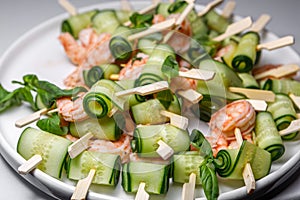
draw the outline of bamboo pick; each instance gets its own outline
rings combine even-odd
[[[192,69],[184,72],[183,71],[179,71],[179,76],[192,79],[208,81],[208,80],[212,80],[214,78],[215,74],[215,72],[206,70],[196,69]]]
[[[300,130],[300,119],[296,119],[298,120],[293,120],[287,128],[280,131],[279,132],[280,135],[283,136],[287,135],[289,134]]]
[[[152,0],[152,4],[157,4],[161,2],[161,0]]]
[[[89,132],[82,137],[73,143],[68,147],[68,152],[70,156],[72,159],[79,155],[82,152],[88,148],[88,142],[93,136],[94,135],[90,132]]]
[[[283,65],[277,68],[268,70],[266,71],[261,73],[254,76],[255,79],[262,79],[270,76],[276,78],[280,78],[289,75],[291,75],[299,71],[300,69],[300,67],[298,65],[294,64],[286,64],[288,65]]]
[[[194,195],[196,180],[196,175],[195,173],[191,173],[189,177],[189,181],[188,183],[184,183],[183,186],[182,196],[182,200],[192,200],[194,199]]]
[[[269,42],[257,45],[257,48],[256,48],[258,51],[264,49],[269,50],[269,51],[277,49],[283,47],[288,46],[294,44],[294,37],[292,36],[286,36],[284,37],[283,37],[279,39]]]
[[[121,0],[121,9],[125,11],[132,11],[132,7],[129,2],[129,0]]]
[[[229,25],[224,33],[220,35],[213,39],[214,41],[219,42],[227,38],[243,31],[250,27],[252,23],[251,17],[247,17],[237,22],[233,23]]]
[[[75,7],[67,0],[58,0],[59,4],[71,15],[73,16],[77,14],[77,11]]]
[[[41,163],[42,159],[41,155],[35,155],[33,156],[28,160],[20,166],[18,167],[18,171],[20,174],[24,174],[24,175],[29,173],[30,172],[34,169],[35,169],[38,164]]]
[[[162,159],[166,160],[170,158],[174,153],[174,151],[171,147],[161,140],[160,139],[157,143],[159,146],[157,150],[155,151],[159,154]]]
[[[15,122],[15,126],[19,128],[23,128],[22,127],[31,123],[40,119],[41,115],[42,115],[46,114],[49,110],[46,108],[44,108],[31,114],[20,119]]]
[[[289,94],[289,96],[292,100],[294,104],[298,107],[299,110],[300,108],[300,97],[298,96],[293,95],[295,94]]]
[[[160,1],[156,1],[156,3],[154,3],[146,7],[139,11],[137,12],[140,14],[145,14],[154,10],[158,5]],[[129,26],[131,25],[131,21],[128,21],[122,24],[125,26]]]
[[[246,101],[247,101],[253,106],[256,111],[266,111],[268,105],[267,104],[264,100],[247,99],[246,99]]]
[[[206,5],[204,9],[199,12],[198,11],[198,16],[200,17],[204,15],[209,12],[209,11],[223,2],[223,0],[215,0]]]
[[[239,93],[243,94],[250,99],[263,100],[269,102],[274,102],[275,100],[275,94],[271,91],[255,89],[250,89],[234,87],[229,87],[229,91],[235,93]]]
[[[71,198],[71,200],[82,200],[86,199],[86,196],[89,188],[91,184],[94,177],[96,171],[95,169],[91,169],[89,172],[88,176],[86,178],[79,180],[77,184],[74,192]]]
[[[247,191],[248,194],[252,193],[255,189],[256,185],[255,180],[250,163],[246,163],[246,164],[243,171],[243,177],[245,185],[246,185]],[[234,131],[237,142],[240,147],[242,145],[243,139],[239,128],[236,128]]]
[[[187,16],[194,7],[194,4],[192,0],[188,1],[185,2],[188,2],[188,5],[180,15],[178,18],[175,22],[175,26],[174,31],[171,31],[166,34],[163,39],[163,42],[161,43],[167,43],[172,36],[173,36],[174,32],[175,31],[179,29],[180,28],[182,23]]]
[[[162,115],[166,117],[170,118],[170,124],[172,124],[172,125],[181,129],[186,130],[188,126],[188,118],[185,117],[180,115],[174,114],[174,113],[163,110],[159,113]]]
[[[149,195],[145,190],[145,183],[143,182],[142,181],[139,185],[139,187],[136,195],[135,200],[147,200],[149,199]]]
[[[128,36],[128,38],[126,38],[130,41],[146,36],[154,33],[159,32],[172,27],[175,25],[175,19],[170,19],[165,21],[152,25],[147,30],[139,32],[135,34]]]
[[[178,91],[178,95],[182,96],[183,97],[187,100],[193,104],[195,104],[199,102],[199,101],[203,99],[203,95],[199,93],[192,89],[187,89],[189,90],[182,90]]]
[[[159,92],[165,90],[169,89],[169,85],[167,81],[160,81],[155,83],[130,89],[121,91],[114,94],[118,97],[125,96],[133,94],[136,94],[143,95],[143,96]]]
[[[109,78],[110,80],[117,81],[119,80],[119,74],[111,74]]]
[[[260,16],[253,24],[249,30],[250,31],[256,32],[260,32],[267,24],[270,20],[271,19],[270,15],[264,14]]]
[[[222,12],[221,16],[225,18],[229,18],[231,17],[234,10],[236,6],[236,2],[234,1],[229,1],[224,7],[224,8]]]

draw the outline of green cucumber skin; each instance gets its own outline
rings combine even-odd
[[[136,105],[131,107],[133,118],[136,124],[140,124],[144,125],[149,124],[159,124],[164,123],[168,121],[168,118],[167,118],[159,113],[164,110],[165,110],[164,106],[161,104],[159,100],[155,99],[152,99],[147,101]]]
[[[176,153],[188,150],[190,145],[190,141],[189,136],[187,131],[177,128],[169,124],[162,124],[164,125],[159,125],[141,126],[137,127],[134,132],[134,146],[132,146],[133,151],[138,153],[142,157],[160,157],[156,151],[158,147],[157,141],[161,140],[168,144],[174,151]]]
[[[91,183],[111,186],[115,186],[118,182],[120,173],[121,163],[120,156],[114,154],[95,152],[89,151],[85,151],[73,159],[70,159],[68,169],[67,175],[69,179],[76,180],[80,180],[86,177],[91,169],[95,169],[96,171],[95,175]]]
[[[272,161],[279,159],[284,153],[285,149],[285,148],[282,141],[281,136],[280,136],[275,123],[270,112],[259,112],[257,115],[255,127],[255,142],[257,146],[270,152],[272,156]]]
[[[108,33],[113,34],[115,30],[119,25],[120,27],[120,23],[118,19],[114,10],[102,10],[100,11],[92,17],[92,21],[93,27],[96,31],[99,34],[104,33]]]
[[[257,59],[257,55],[256,46],[259,44],[260,40],[260,36],[255,32],[247,32],[247,33],[243,35],[239,43],[231,64],[234,69],[239,72],[247,72],[251,71]]]
[[[282,93],[288,95],[292,93],[293,94],[297,96],[300,96],[300,84],[298,81],[287,79],[269,79],[261,83],[263,89],[272,91],[275,93]]]
[[[242,175],[244,167],[246,163],[250,163],[253,173],[255,179],[257,180],[269,174],[272,162],[271,154],[268,152],[244,140],[240,148],[241,149],[233,149],[223,150],[219,151],[216,157],[216,166],[218,174],[222,177],[225,177],[229,179],[239,180],[243,180],[243,175]]]
[[[260,89],[259,86],[259,85],[256,80],[251,74],[247,73],[238,73],[238,76],[242,79],[243,85],[244,88],[259,89]]]
[[[78,35],[81,30],[85,28],[86,28],[92,24],[92,17],[100,11],[97,10],[94,10],[90,11],[73,16],[70,17],[62,22],[61,29],[62,32],[69,32],[76,40],[78,37]]]
[[[170,167],[167,165],[139,162],[129,162],[123,166],[122,177],[122,183],[123,189],[127,192],[137,192],[140,183],[143,182],[145,183],[145,191],[151,194],[163,194],[167,193],[169,186],[169,171]]]
[[[204,16],[206,23],[209,28],[218,32],[219,33],[224,33],[227,28],[229,24],[229,20],[223,17],[216,12],[217,11],[211,10]]]
[[[89,132],[93,134],[93,136],[99,139],[104,140],[117,141],[120,137],[122,133],[121,129],[118,127],[114,119],[115,118],[104,117],[100,119],[90,118],[86,120],[70,124],[70,133],[75,137],[82,137]]]
[[[62,171],[68,153],[67,150],[68,147],[71,143],[71,141],[59,136],[43,131],[34,128],[28,127],[22,133],[19,139],[17,146],[17,151],[23,158],[27,160],[31,158],[32,156],[37,155],[41,155],[43,159],[41,163],[36,167],[39,169],[49,175],[55,178],[60,179]]]
[[[196,175],[196,184],[199,185],[201,184],[200,172],[199,168],[202,163],[205,159],[199,155],[187,154],[178,154],[173,156],[173,160],[172,164],[173,164],[172,172],[173,176],[173,182],[180,183],[185,183],[189,182],[189,177],[191,173],[197,174]]]

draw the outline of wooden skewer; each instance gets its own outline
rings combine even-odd
[[[34,169],[35,169],[37,165],[41,163],[42,159],[41,155],[35,155],[33,156],[19,167],[18,166],[18,171],[20,174],[24,174],[24,175],[29,173],[30,172]]]
[[[73,143],[68,147],[68,152],[71,158],[75,158],[77,156],[82,152],[88,148],[88,142],[93,136],[94,135],[90,132],[89,132],[82,137]]]
[[[180,15],[176,21],[175,22],[175,26],[174,30],[178,30],[181,26],[182,23],[187,16],[194,7],[194,5],[193,1],[187,1],[188,3],[188,5]],[[162,44],[163,43],[167,43],[172,36],[173,36],[174,32],[175,31],[171,31],[169,32],[164,36]]]
[[[184,183],[183,185],[182,198],[180,199],[185,200],[192,200],[194,199],[194,195],[196,180],[196,175],[195,173],[191,173],[189,177],[189,183]]]
[[[231,17],[234,10],[236,6],[236,2],[234,1],[229,1],[224,7],[224,8],[221,15],[222,16],[225,18],[229,18]]]
[[[223,2],[223,0],[215,0],[206,5],[204,9],[202,11],[198,12],[198,16],[200,17],[204,15],[209,12],[209,11]]]
[[[127,40],[128,39],[130,41],[146,36],[154,33],[159,32],[172,27],[175,25],[175,19],[171,19],[155,24],[150,27],[147,30],[128,36]]]
[[[128,0],[121,0],[121,9],[125,11],[132,11],[132,8]]]
[[[44,108],[31,114],[16,121],[15,124],[16,127],[21,128],[24,126],[29,124],[40,119],[41,115],[42,115],[46,114],[49,110],[46,108]]]
[[[83,179],[79,180],[77,184],[74,192],[71,198],[71,200],[82,200],[86,199],[86,196],[89,188],[91,184],[94,177],[96,171],[95,169],[91,169],[87,177]]]
[[[159,92],[165,90],[169,89],[169,85],[167,81],[160,81],[155,83],[142,86],[126,90],[115,93],[116,96],[118,97],[125,96],[133,94],[136,94],[143,95],[143,96]]]
[[[252,193],[255,189],[256,185],[255,180],[250,163],[247,163],[244,167],[243,173],[243,177],[245,185],[246,185],[247,191],[248,194]],[[239,146],[241,146],[243,139],[239,128],[236,128],[234,132],[235,134],[236,139]]]
[[[268,105],[267,105],[266,101],[262,100],[248,99],[245,100],[247,101],[253,106],[256,111],[266,111]]]
[[[233,23],[229,25],[224,33],[220,35],[213,39],[215,41],[219,42],[227,38],[243,31],[250,27],[252,23],[251,17],[247,17],[237,22]]]
[[[147,200],[149,199],[149,195],[145,190],[145,183],[143,182],[142,181],[139,185],[139,187],[136,195],[135,200]]]
[[[257,45],[257,49],[258,51],[264,49],[269,50],[269,51],[277,49],[283,47],[288,46],[294,44],[294,37],[292,36],[288,36],[281,38],[274,41],[269,42]]]
[[[254,22],[252,26],[249,30],[249,31],[260,32],[266,25],[270,20],[271,19],[270,15],[264,14],[260,16],[257,21]]]
[[[161,0],[152,0],[152,4],[157,4],[161,2]]]
[[[275,94],[271,91],[255,89],[240,88],[236,87],[229,87],[229,91],[235,93],[239,93],[243,94],[250,99],[263,100],[269,102],[274,102],[275,100]]]
[[[188,126],[188,118],[185,117],[180,115],[174,114],[174,113],[163,110],[159,113],[162,115],[166,117],[170,118],[170,124],[172,124],[172,125],[181,129],[186,130]]]
[[[296,119],[298,120],[293,120],[287,128],[280,131],[279,132],[280,135],[283,136],[287,135],[289,134],[300,130],[300,119]]]
[[[187,100],[193,104],[195,104],[199,102],[199,101],[203,99],[203,95],[199,93],[192,89],[187,89],[189,90],[182,90],[178,91],[178,94],[183,97]]]
[[[162,159],[166,160],[170,158],[174,153],[174,150],[168,145],[163,141],[161,140],[160,139],[157,143],[159,146],[157,150],[156,151],[160,156]]]
[[[289,96],[297,107],[298,107],[299,110],[300,108],[300,97],[298,96],[293,95],[295,94],[289,94]]]
[[[71,15],[73,16],[77,14],[77,11],[75,7],[67,0],[58,0],[59,4]]]
[[[142,9],[143,10],[138,11],[139,14],[145,14],[152,11],[156,8],[160,1],[156,1],[156,3],[154,3]],[[123,24],[125,26],[129,26],[131,25],[131,21],[128,21]]]
[[[299,71],[300,69],[300,67],[298,65],[294,64],[286,64],[288,65],[283,65],[277,68],[268,70],[259,74],[258,74],[253,77],[256,79],[262,79],[268,77],[280,78],[289,75],[291,75]]]
[[[192,69],[184,72],[183,71],[179,71],[179,76],[192,79],[201,80],[206,80],[204,81],[212,80],[214,78],[215,74],[215,72],[206,70],[196,69]]]

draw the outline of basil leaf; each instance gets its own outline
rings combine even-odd
[[[165,108],[168,109],[170,105],[174,99],[172,92],[169,90],[163,90],[165,91],[158,92],[156,97]]]
[[[203,134],[198,130],[194,129],[192,132],[191,137],[190,135],[191,144],[198,149],[199,149],[201,155],[202,153],[203,155],[201,156],[206,157],[213,158],[213,154],[212,149],[209,142],[208,142]]]
[[[55,115],[54,113],[51,117],[39,120],[36,125],[42,130],[58,135],[63,136],[61,135],[66,135],[68,132],[68,127],[64,126],[62,127],[60,122],[60,118],[57,113]]]
[[[134,13],[130,16],[130,20],[133,25],[134,28],[143,28],[151,26],[153,18],[153,15],[151,14],[140,14],[136,12]]]
[[[219,195],[219,189],[218,182],[214,165],[209,161],[205,161],[207,162],[203,162],[203,163],[200,167],[200,172],[201,182],[205,195],[208,200],[217,200],[217,199]]]
[[[168,56],[163,63],[161,70],[169,79],[170,81],[170,79],[179,75],[179,66],[176,60],[173,56]]]

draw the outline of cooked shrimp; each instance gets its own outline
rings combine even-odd
[[[154,24],[156,24],[164,21],[167,19],[161,14],[158,14],[154,15],[152,22]]]
[[[228,45],[223,47],[217,51],[214,57],[214,61],[215,60],[222,62],[223,62],[222,57],[228,52],[233,50],[231,49],[235,48],[231,45]]]
[[[124,133],[118,141],[111,141],[95,139],[96,140],[90,140],[89,143],[89,151],[96,151],[105,153],[109,153],[121,155],[120,156],[123,164],[124,163],[129,162],[130,158],[131,148],[130,143],[132,139],[132,137],[128,135],[125,134]]]
[[[63,46],[66,53],[71,62],[76,65],[80,64],[86,56],[86,49],[78,43],[77,42],[70,33],[66,32],[68,33],[62,33],[58,38]]]
[[[236,140],[234,134],[235,128],[240,128],[243,138],[249,140],[247,141],[252,141],[251,137],[251,133],[255,125],[256,114],[254,109],[248,101],[244,100],[238,100],[227,105],[212,115],[211,119],[209,123],[211,133],[210,137],[207,138],[211,145],[214,150],[214,153],[217,153],[221,149],[228,148],[232,148],[236,146],[235,142]]]
[[[110,34],[109,34],[104,33],[99,35],[97,39],[97,43],[89,47],[85,57],[78,68],[74,71],[64,80],[64,84],[68,87],[83,86],[85,85],[83,75],[83,70],[90,69],[91,67],[107,63],[110,63],[114,61],[109,48],[109,42],[111,37]]]
[[[142,71],[143,67],[147,62],[149,57],[148,55],[142,53],[138,53],[137,56],[137,57],[142,59],[138,60],[134,60],[134,62],[132,59],[130,60],[129,61],[120,72],[119,76],[119,80],[132,80],[137,79],[140,75]]]
[[[88,118],[88,116],[84,110],[82,100],[83,102],[83,94],[76,99],[77,100],[72,101],[70,97],[64,97],[57,99],[56,103],[58,110],[59,113],[65,121],[72,122],[78,121],[82,121]]]
[[[81,30],[79,33],[79,41],[80,41],[82,46],[87,49],[91,48],[95,45],[96,45],[100,38],[98,36],[94,29],[90,28],[88,28]]]

